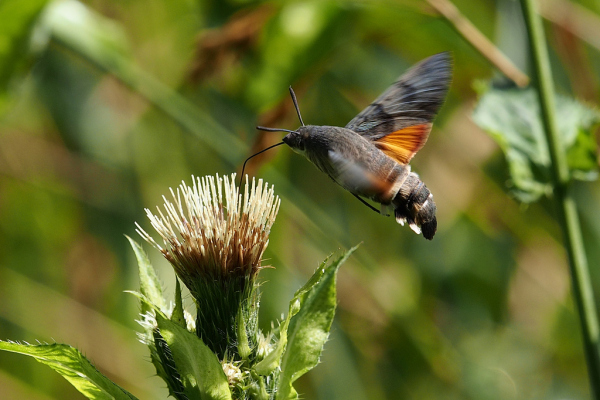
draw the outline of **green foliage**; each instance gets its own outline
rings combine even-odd
[[[127,236],[126,236],[130,244],[134,251],[137,260],[139,280],[140,282],[140,293],[147,298],[150,303],[162,310],[166,309],[166,302],[163,296],[162,289],[154,268],[152,266],[144,249],[134,240]],[[144,313],[150,311],[150,306],[145,302],[141,302],[141,312]]]
[[[27,56],[30,49],[28,41],[29,41],[34,24],[39,14],[48,1],[46,0],[7,0],[0,3],[0,16],[1,20],[0,27],[0,93],[5,91],[12,76],[21,65],[23,60]]]
[[[295,296],[290,307],[298,310],[289,321],[289,328],[286,327],[287,345],[281,361],[281,372],[276,396],[277,400],[298,399],[298,394],[292,385],[298,378],[317,365],[324,345],[328,337],[337,304],[336,291],[336,280],[337,272],[342,263],[358,248],[354,247],[339,258],[325,267],[321,266],[310,281]]]
[[[270,399],[297,399],[298,395],[292,384],[302,375],[317,365],[332,324],[336,306],[336,278],[339,267],[354,252],[356,246],[330,264],[323,263],[304,286],[297,291],[291,302],[288,316],[279,327],[279,340],[277,345],[263,361],[254,364],[247,353],[239,356],[246,363],[241,370],[233,361],[235,357],[227,355],[221,360],[195,333],[187,330],[184,317],[180,286],[177,280],[175,306],[170,320],[150,298],[164,305],[156,274],[140,245],[128,237],[136,255],[139,266],[141,293],[135,293],[140,299],[146,316],[146,338],[157,373],[167,384],[171,395],[180,400],[223,400],[232,399],[232,391],[238,394],[234,398]],[[67,345],[23,345],[12,343],[0,342],[0,350],[10,351],[32,356],[60,373],[82,393],[90,399],[136,399],[132,395],[119,387],[95,369],[91,363],[77,350]],[[242,313],[237,316],[244,335],[250,318]],[[228,378],[224,371],[226,363],[231,369],[240,371]],[[266,389],[264,375],[270,382],[271,396]],[[147,326],[154,318],[156,326]],[[249,350],[249,343],[246,337],[246,346]],[[148,319],[151,312],[155,317]]]
[[[22,344],[6,342],[0,342],[0,350],[8,351],[30,356],[34,358],[41,363],[45,364],[60,374],[66,379],[79,391],[89,399],[102,400],[122,400],[126,399],[131,400],[137,398],[117,385],[101,373],[76,349],[70,346],[63,344],[44,344],[38,345]]]
[[[261,44],[261,58],[259,67],[246,92],[246,96],[249,102],[254,109],[268,110],[285,94],[290,82],[296,81],[301,71],[313,65],[328,52],[333,50],[336,43],[337,36],[345,34],[343,24],[348,21],[349,12],[339,7],[334,1],[291,2],[283,5],[281,12],[271,20],[266,28],[268,32]],[[289,45],[294,42],[294,46]]]
[[[563,248],[547,201],[532,203],[527,210],[505,196],[506,166],[501,152],[470,119],[474,96],[473,80],[498,75],[498,70],[464,41],[426,2],[320,2],[147,0],[66,2],[36,14],[28,0],[1,1],[0,32],[17,28],[8,38],[11,57],[0,62],[0,70],[10,74],[3,87],[0,126],[0,338],[57,339],[76,345],[101,370],[119,376],[119,384],[141,399],[159,400],[169,396],[157,351],[146,357],[156,340],[141,345],[131,331],[140,300],[122,293],[136,285],[138,268],[123,234],[135,235],[132,220],[144,226],[142,208],[158,202],[166,187],[175,187],[184,176],[238,171],[245,158],[281,136],[255,132],[256,124],[293,129],[299,125],[286,88],[293,85],[306,123],[343,126],[413,63],[440,51],[451,51],[455,60],[452,87],[425,146],[410,163],[434,195],[439,211],[439,230],[434,241],[425,243],[408,229],[400,229],[391,218],[378,217],[283,145],[246,171],[274,184],[285,203],[263,258],[278,268],[265,270],[260,329],[266,333],[303,281],[330,250],[364,241],[361,251],[340,270],[337,315],[319,370],[293,383],[304,398],[319,400],[451,399],[588,398],[584,357]],[[569,25],[577,30],[562,29],[560,19],[546,24],[556,91],[598,107],[600,53],[576,35],[597,30],[598,4],[588,0],[580,2],[541,2],[547,12],[556,11],[555,4],[588,8],[590,20],[570,12]],[[523,71],[532,66],[518,2],[451,1]],[[30,358],[0,353],[0,398],[82,398],[61,376]],[[573,200],[580,206],[589,265],[600,265],[599,182],[573,184]],[[580,135],[570,158],[571,168],[586,171],[593,137]],[[167,262],[155,260],[156,252],[151,258],[168,300],[173,300],[176,284]],[[257,374],[251,383],[254,398],[269,399],[272,385]],[[322,10],[321,25],[304,27],[303,9]],[[547,191],[540,174],[531,163],[525,171],[536,191]],[[318,32],[308,43],[286,36],[304,29]],[[598,273],[591,269],[594,290],[600,290]],[[205,74],[192,78],[190,72],[203,67]],[[253,359],[254,338],[246,334]],[[170,392],[182,393],[173,381]]]
[[[138,267],[138,273],[140,285],[140,293],[133,292],[140,300],[140,309],[143,316],[154,313],[161,314],[166,308],[166,301],[163,296],[162,289],[155,270],[152,266],[145,251],[136,241],[127,236],[129,242],[136,256]],[[165,381],[171,395],[176,396],[183,392],[183,385],[175,367],[171,352],[163,337],[150,326],[145,326],[145,341],[148,346],[151,361],[155,368],[157,375]],[[177,315],[174,309],[173,317]]]
[[[266,376],[272,374],[276,369],[280,368],[281,360],[288,343],[288,328],[291,320],[301,309],[301,305],[300,298],[305,294],[312,289],[319,283],[325,272],[326,259],[315,272],[307,282],[307,283],[297,290],[289,305],[288,315],[281,323],[278,329],[279,333],[279,338],[275,347],[264,359],[255,365],[254,370],[260,375]]]
[[[152,338],[148,346],[151,353],[151,359],[157,371],[157,375],[163,379],[167,385],[170,395],[175,398],[181,400],[187,400],[185,389],[182,379],[174,360],[172,351],[158,329],[151,329],[150,333]]]
[[[185,396],[191,400],[224,400],[231,399],[231,393],[222,367],[216,355],[193,333],[157,314],[156,318],[160,334],[164,339],[172,353],[184,390]]]
[[[184,315],[183,302],[181,291],[181,286],[178,279],[176,278],[175,304],[172,314],[171,319],[172,322],[176,323],[180,326],[186,328],[186,323]]]
[[[543,195],[549,195],[552,190],[550,158],[544,134],[537,95],[533,89],[490,89],[481,89],[480,99],[473,115],[473,120],[498,143],[505,155],[509,167],[511,182],[510,188],[513,195],[521,201],[527,203],[536,201]],[[598,172],[597,147],[594,136],[594,130],[600,121],[600,113],[574,100],[561,96],[557,96],[556,107],[558,130],[561,134],[562,146],[566,149],[572,178],[582,180],[593,180],[597,178]]]

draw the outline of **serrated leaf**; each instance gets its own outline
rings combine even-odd
[[[0,350],[3,350],[27,355],[33,357],[38,361],[49,366],[60,374],[72,384],[75,388],[89,399],[105,400],[127,400],[136,399],[136,397],[120,387],[98,371],[78,350],[68,345],[62,344],[50,344],[34,345],[5,342],[0,342]]]
[[[162,310],[166,310],[166,302],[163,296],[161,285],[154,269],[150,263],[149,259],[146,253],[140,245],[130,237],[126,236],[130,243],[135,253],[138,264],[138,271],[140,282],[140,289],[141,293],[148,301]],[[152,309],[142,300],[141,312],[144,313]]]
[[[152,330],[153,346],[150,346],[151,358],[152,362],[155,366],[157,371],[157,375],[163,379],[167,385],[170,395],[179,400],[189,400],[185,394],[185,390],[181,380],[181,377],[178,371],[170,349],[158,329]]]
[[[517,199],[523,202],[533,202],[543,195],[548,194],[552,191],[549,154],[544,133],[537,96],[533,89],[492,89],[486,91],[481,97],[473,115],[473,120],[496,141],[504,152],[508,163],[512,186],[510,189]],[[563,147],[567,153],[567,157],[572,179],[591,180],[597,177],[597,165],[596,145],[593,134],[593,129],[600,121],[600,113],[587,107],[576,101],[562,96],[556,96],[556,118]]]
[[[359,246],[355,246],[329,265],[324,268],[319,281],[308,290],[301,294],[298,299],[299,309],[295,316],[290,320],[288,331],[288,342],[281,363],[281,370],[276,397],[277,400],[297,399],[298,395],[292,385],[295,380],[317,365],[324,345],[328,337],[335,313],[337,303],[336,294],[336,278],[338,269],[356,249]]]
[[[326,262],[328,261],[329,257],[327,257],[321,264],[305,284],[298,290],[297,290],[289,304],[288,314],[286,318],[277,329],[279,333],[279,339],[274,348],[266,357],[254,366],[254,371],[260,375],[267,376],[280,366],[281,361],[287,342],[287,330],[291,319],[300,309],[300,297],[315,286],[319,282],[325,271]]]
[[[216,355],[197,336],[186,329],[158,314],[156,318],[160,332],[170,349],[183,385],[185,395],[191,400],[231,400],[231,392],[222,367]]]
[[[180,386],[176,376],[170,369],[167,361],[164,356],[164,351],[161,347],[161,341],[162,337],[158,334],[150,327],[146,327],[147,340],[142,341],[147,343],[150,354],[151,361],[155,368],[158,376],[165,381],[171,395],[176,398],[182,399]],[[125,291],[134,295],[140,300],[142,310],[146,313],[150,313],[156,317],[157,315],[167,319],[167,317],[159,306],[150,301],[146,296],[141,293],[134,291]]]

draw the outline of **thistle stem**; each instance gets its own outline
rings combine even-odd
[[[543,124],[551,160],[551,167],[554,190],[554,200],[557,206],[559,220],[568,256],[572,283],[572,291],[579,315],[591,389],[592,398],[600,400],[600,364],[599,327],[594,298],[576,205],[572,195],[569,172],[565,153],[558,132],[555,117],[555,104],[553,82],[541,18],[536,9],[535,0],[521,0],[522,6],[529,37],[532,52],[535,74],[537,78],[537,91],[541,108]]]

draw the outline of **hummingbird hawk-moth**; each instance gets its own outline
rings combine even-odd
[[[407,222],[415,233],[422,233],[425,238],[431,240],[437,231],[436,208],[432,194],[416,173],[412,172],[409,163],[413,157],[424,145],[430,132],[433,120],[445,98],[451,78],[451,58],[449,53],[440,53],[421,61],[404,74],[388,89],[344,127],[303,125],[294,92],[289,88],[302,126],[294,131],[282,129],[256,127],[262,130],[288,132],[282,142],[276,145],[286,144],[296,152],[303,155],[324,173],[370,208],[385,215],[387,206],[393,207],[396,220],[402,225]],[[381,212],[363,199],[364,197],[381,204]]]

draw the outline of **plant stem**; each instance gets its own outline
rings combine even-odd
[[[427,3],[446,19],[452,28],[468,43],[507,77],[513,81],[518,87],[525,87],[529,82],[529,77],[515,66],[509,58],[504,54],[480,31],[468,20],[450,0],[427,0]]]
[[[558,132],[555,117],[555,107],[553,83],[541,18],[537,12],[534,0],[521,0],[526,24],[529,34],[529,38],[538,85],[538,93],[541,109],[544,128],[552,165],[551,167],[554,186],[554,199],[557,205],[559,219],[569,260],[573,294],[580,318],[585,354],[588,367],[592,398],[600,400],[600,374],[599,329],[598,320],[587,262],[576,205],[571,193],[569,171],[566,158]]]

